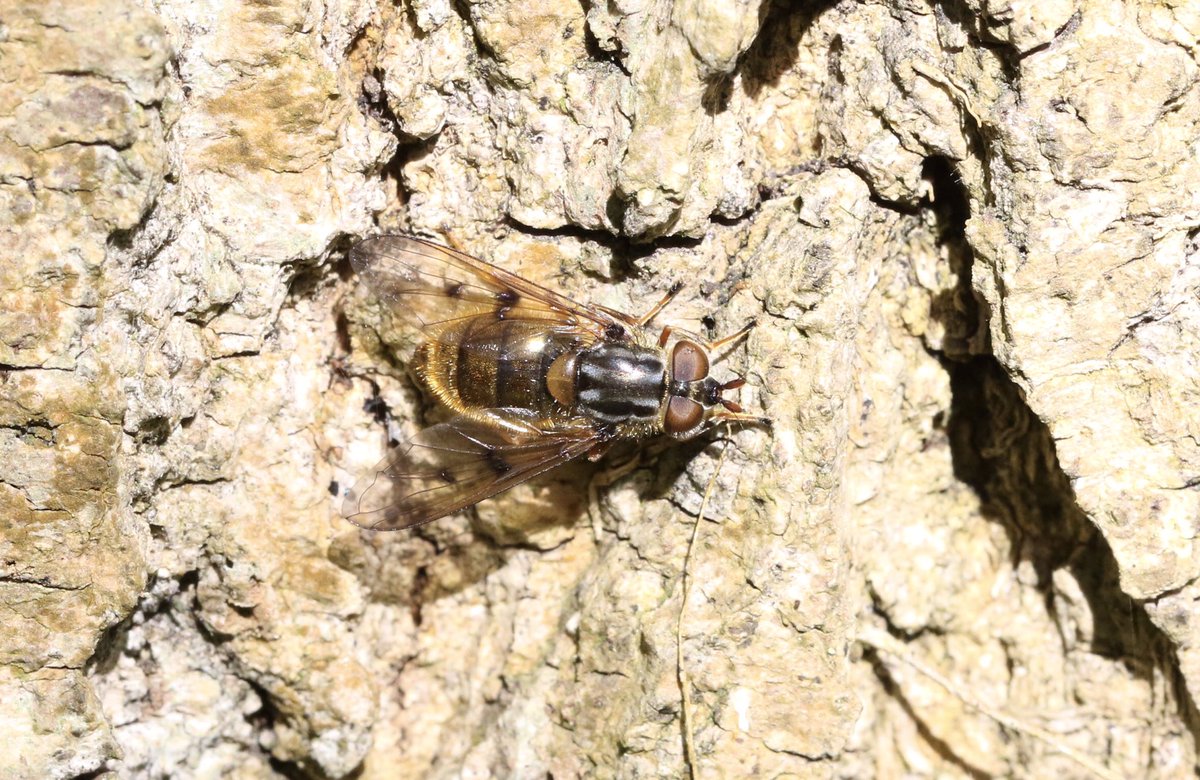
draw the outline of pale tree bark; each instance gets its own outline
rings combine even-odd
[[[111,0],[0,3],[0,537],[0,776],[426,777],[1181,777],[1195,774],[1200,682],[1200,160],[1200,8],[1190,2],[850,2],[467,0],[215,2]],[[405,369],[389,312],[355,282],[344,256],[357,237],[401,230],[437,237],[584,300],[638,313],[677,280],[685,291],[661,319],[718,335],[759,322],[717,374],[748,376],[742,404],[775,422],[565,470],[411,533],[364,533],[339,517],[337,496],[430,411]]]

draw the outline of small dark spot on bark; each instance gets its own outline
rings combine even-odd
[[[387,404],[379,395],[374,395],[364,401],[363,408],[364,412],[368,413],[378,423],[385,423],[389,417],[390,410]]]

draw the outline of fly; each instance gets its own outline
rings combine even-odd
[[[681,440],[691,439],[721,421],[767,423],[724,396],[746,383],[739,377],[721,384],[709,374],[712,354],[746,335],[755,323],[714,342],[666,326],[655,335],[648,324],[681,289],[677,284],[640,318],[601,306],[582,304],[465,253],[410,236],[381,236],[361,241],[350,252],[351,265],[374,293],[423,337],[410,366],[425,389],[455,415],[448,421],[425,428],[401,444],[347,493],[341,513],[355,524],[378,531],[411,528],[449,515],[578,457],[599,458],[617,441],[642,439],[662,434]]]

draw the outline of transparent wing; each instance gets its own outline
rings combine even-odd
[[[536,427],[523,410],[491,409],[469,416],[463,415],[425,429],[395,448],[374,470],[351,488],[343,503],[342,515],[353,523],[372,530],[394,530],[414,527],[441,518],[514,486],[585,453],[606,438],[604,433],[585,427],[549,431]]]
[[[394,306],[394,313],[411,320],[416,326],[425,328],[467,317],[491,314],[507,319],[519,318],[543,321],[550,327],[573,330],[593,342],[615,333],[613,327],[628,328],[636,321],[621,313],[604,308],[585,306],[523,278],[461,252],[414,237],[393,235],[369,238],[358,243],[350,252],[351,263],[355,270],[380,299]]]

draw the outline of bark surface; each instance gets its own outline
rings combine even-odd
[[[780,2],[745,0],[407,0],[215,1],[11,0],[0,10],[0,617],[0,777],[483,777],[1182,777],[1195,775],[1200,655],[1200,10],[1194,2],[1091,0]],[[566,469],[416,532],[365,534],[339,518],[337,496],[430,411],[407,373],[388,313],[358,285],[344,259],[353,240],[379,231],[429,234],[584,300],[638,313],[678,280],[686,286],[662,320],[721,335],[757,319],[759,325],[717,372],[748,376],[741,401],[775,423]]]

